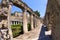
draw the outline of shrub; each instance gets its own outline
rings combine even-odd
[[[31,25],[32,24],[28,23],[28,31],[32,30],[31,29]]]
[[[23,34],[23,25],[22,24],[18,24],[16,25],[11,25],[13,36],[14,38],[20,35],[21,34]],[[31,26],[29,22],[27,25],[28,25],[28,31],[32,30],[31,29]]]
[[[11,25],[13,36],[14,37],[16,37],[22,33],[23,33],[23,28],[21,24],[16,24],[18,25]]]

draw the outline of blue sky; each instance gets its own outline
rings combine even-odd
[[[35,11],[37,10],[41,13],[40,14],[42,18],[45,14],[47,2],[47,0],[21,0],[23,1],[31,8]],[[21,12],[21,9],[18,8],[14,6],[12,6],[12,13],[16,11]]]
[[[40,13],[42,18],[45,14],[47,2],[47,0],[22,0],[27,3],[29,7],[33,9],[34,11],[38,10]]]

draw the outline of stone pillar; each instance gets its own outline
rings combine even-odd
[[[18,23],[19,25],[19,20]]]
[[[17,25],[17,20],[16,23]]]
[[[18,25],[18,20],[17,23]]]
[[[11,20],[11,24],[12,26],[12,22]]]
[[[35,20],[35,16],[33,16],[33,23],[34,29],[36,27],[35,23],[36,21]]]
[[[36,27],[38,27],[38,18],[36,18]]]
[[[31,29],[34,29],[33,22],[33,14],[30,15],[31,25]]]
[[[40,19],[38,17],[38,28],[40,25]]]
[[[16,25],[16,21],[14,21],[15,26]]]
[[[24,9],[23,12],[23,29],[24,33],[27,33],[28,31],[27,22],[27,18],[26,14],[27,10]]]
[[[37,25],[36,18],[35,16],[35,18],[35,29]]]
[[[15,22],[15,26],[17,24],[16,20]]]
[[[12,5],[10,4],[9,3],[8,14],[8,24],[9,34],[11,39],[9,40],[13,40],[12,32],[11,28],[10,21],[11,9]]]
[[[39,18],[37,17],[34,19],[36,20],[35,25],[36,23],[36,27],[39,27]]]
[[[14,24],[15,26],[15,22],[14,20]]]

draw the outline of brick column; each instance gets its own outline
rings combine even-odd
[[[9,40],[13,40],[12,32],[10,23],[10,19],[11,11],[12,6],[13,5],[9,4],[8,13],[8,24],[9,34],[11,39]]]
[[[31,29],[34,29],[33,22],[33,14],[30,15],[31,25]]]
[[[24,9],[23,12],[23,29],[24,33],[27,33],[28,31],[27,22],[27,18],[26,14],[27,10]]]

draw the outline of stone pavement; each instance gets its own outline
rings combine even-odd
[[[47,31],[45,27],[43,25],[42,27],[39,38],[38,40],[52,40],[52,36],[50,35],[45,35],[45,31]]]
[[[36,28],[32,30],[27,33],[21,35],[13,39],[16,40],[38,40],[41,29],[42,25],[41,23],[40,27],[36,27]]]

